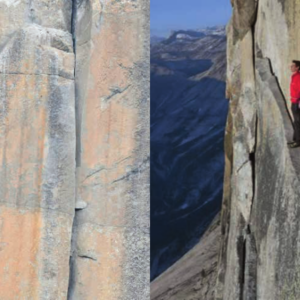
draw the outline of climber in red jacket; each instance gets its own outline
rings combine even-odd
[[[291,108],[294,120],[294,130],[293,141],[288,143],[289,147],[293,148],[300,147],[300,61],[294,60],[293,60],[291,65],[290,68],[292,73],[290,86]]]

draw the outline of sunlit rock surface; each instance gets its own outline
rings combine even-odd
[[[147,299],[149,292],[149,71],[148,65],[149,55],[149,5],[148,1],[38,1],[0,0],[0,246],[0,298],[5,300],[16,299],[131,299]]]
[[[289,66],[292,59],[300,59],[299,36],[300,23],[298,16],[298,2],[294,0],[278,1],[233,1],[233,17],[227,28],[228,35],[227,56],[228,61],[227,78],[227,93],[230,100],[230,109],[227,122],[225,143],[226,161],[225,180],[221,223],[222,229],[222,244],[219,260],[216,300],[255,299],[267,300],[300,299],[299,278],[299,218],[300,208],[299,204],[300,190],[299,174],[300,170],[300,149],[288,149],[287,142],[292,139],[293,130],[289,110],[290,103],[289,96],[290,71]]]

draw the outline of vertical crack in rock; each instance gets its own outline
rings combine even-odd
[[[78,145],[80,141],[80,137],[78,135],[78,129],[77,106],[77,100],[76,102],[77,97],[76,76],[76,63],[77,65],[76,56],[76,30],[77,8],[77,0],[72,0],[71,28],[71,31],[73,43],[73,50],[75,63],[74,64],[74,75],[75,87],[74,85],[75,93],[75,116],[76,136],[75,161],[76,167],[74,177],[75,175],[75,189],[74,210],[76,206],[78,184],[77,177],[79,160],[78,157],[79,156],[78,149],[81,149]],[[77,213],[75,209],[75,211],[72,228],[71,243],[70,251],[69,266],[69,283],[68,290],[67,299],[72,299],[74,289],[75,281],[75,273],[76,275],[75,266],[75,250],[76,248],[74,244],[76,240],[76,229]]]
[[[256,162],[256,150],[257,146],[258,130],[258,116],[256,111],[255,116],[255,123],[254,134],[255,138],[253,152],[252,151],[249,155],[249,160],[251,164],[252,172],[252,186],[253,190],[251,204],[249,222],[251,222],[251,218],[253,203],[255,198],[256,184],[256,170],[255,166]],[[250,224],[247,225],[250,226]]]
[[[243,300],[243,293],[245,277],[245,260],[246,250],[245,245],[246,247],[245,241],[243,236],[239,236],[238,239],[237,246],[237,250],[239,261],[239,277],[240,293],[239,300]]]
[[[253,55],[253,57],[252,55],[254,69],[255,71],[255,55],[256,51],[255,50],[256,46],[255,41],[255,28],[257,20],[258,14],[258,12],[259,0],[255,0],[255,9],[253,21],[251,25],[252,36],[253,44],[252,42],[253,53],[252,51]]]
[[[72,7],[71,24],[71,30],[73,42],[73,51],[76,59],[76,24],[77,6],[77,0],[72,0]],[[74,73],[76,69],[77,68],[74,68]],[[76,60],[75,61],[76,64]]]
[[[242,300],[256,300],[257,270],[257,253],[255,239],[254,235],[251,231],[249,223],[245,228],[244,235],[239,235],[237,242],[237,250],[239,262],[239,283],[240,287],[239,292],[240,290],[239,299]]]
[[[92,12],[90,0],[73,0],[72,6],[71,30],[73,42],[73,50],[75,58],[74,76],[75,80],[75,104],[76,142],[75,157],[76,161],[75,182],[75,199],[74,208],[75,212],[72,229],[72,233],[69,268],[69,283],[67,299],[74,299],[77,297],[75,293],[77,278],[77,266],[76,262],[78,257],[85,258],[89,258],[94,261],[97,261],[92,257],[78,252],[77,242],[79,223],[79,215],[81,211],[87,207],[87,203],[81,199],[79,189],[80,189],[81,163],[81,150],[82,146],[81,135],[81,129],[83,104],[85,96],[87,81],[87,69],[89,58],[89,48],[88,44],[91,37]]]
[[[258,121],[257,104],[256,106],[254,126],[254,139],[255,137],[254,143],[253,150],[249,155],[249,159],[251,163],[252,171],[252,178],[253,192],[250,211],[250,215],[249,222],[251,222],[251,216],[253,204],[255,197],[256,181],[255,183],[256,178],[255,171],[255,158],[257,146],[258,132]],[[253,22],[251,26],[252,36],[252,61],[254,73],[254,81],[255,79],[255,67],[256,69],[255,60],[255,25],[257,20],[258,12],[258,4],[259,0],[255,0],[255,10]],[[249,229],[250,232],[250,226],[248,223]],[[257,100],[257,96],[255,92],[255,94]]]
[[[244,284],[245,278],[244,280],[245,272],[245,237],[242,231],[240,231],[240,233],[238,237],[237,238],[236,247],[236,251],[238,259],[238,274],[239,296],[239,300],[243,300],[243,290]],[[240,228],[244,228],[246,227],[245,220],[243,216],[244,215],[240,215],[240,221],[239,219]]]
[[[257,257],[255,239],[254,235],[251,231],[251,219],[253,203],[255,198],[256,182],[256,154],[258,134],[258,115],[256,110],[254,118],[254,135],[255,139],[254,142],[253,151],[249,153],[249,160],[251,164],[252,174],[252,188],[253,190],[249,218],[249,222],[246,226],[244,236],[239,238],[243,239],[240,243],[240,249],[242,264],[240,267],[241,279],[240,300],[256,300],[256,289]],[[254,24],[252,28],[253,42],[253,48],[254,46]],[[253,55],[253,65],[255,70],[255,55]]]
[[[255,238],[252,232],[251,231],[250,225],[247,226],[245,241],[244,244],[244,271],[243,294],[243,300],[256,300],[257,296],[256,297],[257,273],[257,254],[256,247]]]
[[[242,245],[239,246],[242,247],[241,253],[243,264],[240,271],[241,273],[241,279],[240,300],[256,300],[256,284],[257,262],[257,254],[256,250],[255,237],[251,230],[251,217],[253,209],[253,204],[256,194],[255,192],[256,188],[256,170],[255,166],[256,162],[256,154],[258,134],[258,114],[256,109],[254,119],[254,138],[255,138],[254,142],[253,151],[249,153],[249,160],[251,164],[252,174],[252,188],[253,190],[249,218],[249,222],[246,226]],[[254,18],[250,29],[252,33],[252,60],[253,68],[255,71],[255,55],[256,51],[255,38],[255,28],[258,12],[258,0],[256,0],[255,7]]]
[[[75,266],[74,259],[75,259],[73,251],[74,247],[73,248],[74,238],[74,230],[75,226],[73,225],[72,239],[71,246],[71,250],[69,264],[69,282],[67,300],[72,299],[73,291],[74,291],[75,279]],[[75,217],[73,222],[75,222],[76,218],[76,215]]]

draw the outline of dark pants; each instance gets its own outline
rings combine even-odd
[[[294,120],[294,133],[293,140],[300,143],[300,109],[296,103],[292,103],[291,107]]]

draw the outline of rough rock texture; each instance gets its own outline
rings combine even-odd
[[[197,245],[178,261],[165,272],[157,278],[151,283],[151,300],[214,300],[214,288],[216,280],[217,272],[218,255],[221,235],[220,226],[220,214],[218,214],[213,221]]]
[[[74,226],[74,237],[71,275],[72,285],[70,293],[72,299],[147,299],[149,276],[149,194],[149,105],[148,98],[149,80],[147,72],[148,68],[148,46],[144,37],[148,34],[148,20],[144,17],[148,12],[147,1],[121,1],[97,2],[81,1],[76,8],[77,19],[75,23],[76,81],[77,126],[77,131],[81,132],[77,147],[77,201],[87,202],[87,208],[77,211]]]
[[[149,145],[149,72],[148,1],[73,1],[67,0],[39,1],[0,0],[0,270],[0,299],[56,299],[147,299],[149,292]]]
[[[221,224],[222,240],[218,269],[218,276],[215,299],[220,300],[250,299],[269,300],[285,300],[300,299],[299,271],[300,215],[299,199],[300,195],[300,149],[288,149],[287,142],[292,139],[293,129],[289,109],[289,90],[290,74],[289,65],[292,59],[300,59],[300,40],[299,3],[295,0],[258,0],[240,3],[233,0],[233,16],[227,28],[228,39],[227,56],[228,67],[227,72],[227,94],[230,99],[230,110],[228,116],[225,142],[226,162]],[[253,20],[246,26],[237,20]],[[253,7],[257,8],[253,19]],[[247,3],[252,9],[247,8]]]

